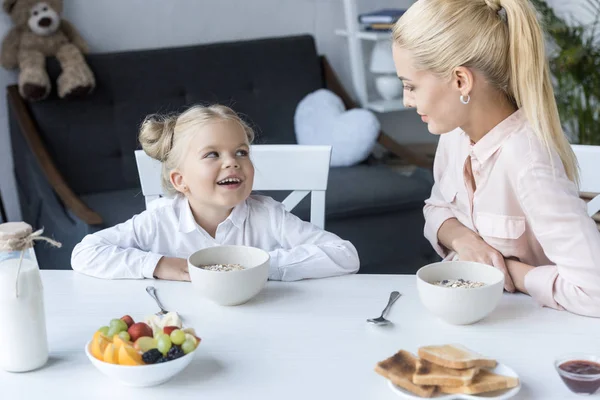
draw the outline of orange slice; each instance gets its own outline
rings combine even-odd
[[[117,348],[117,352],[121,347],[126,346],[132,347],[133,345],[133,343],[132,342],[123,340],[122,338],[117,335],[113,336],[113,343]]]
[[[90,353],[96,358],[101,361],[104,361],[104,353],[106,348],[109,343],[110,345],[110,340],[100,332],[96,332],[91,342],[90,347]]]
[[[119,355],[118,350],[116,346],[114,344],[110,343],[106,346],[106,348],[104,354],[104,359],[103,361],[108,363],[115,364],[119,364],[118,353]]]
[[[124,365],[135,366],[144,365],[142,358],[140,353],[130,346],[121,346],[119,350],[118,359],[120,365]]]

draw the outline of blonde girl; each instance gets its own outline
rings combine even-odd
[[[440,135],[434,168],[435,183],[424,210],[426,222],[425,234],[439,254],[446,259],[472,260],[495,266],[505,273],[505,289],[529,294],[541,305],[584,315],[600,317],[600,234],[578,195],[578,170],[573,152],[561,128],[545,51],[543,34],[534,8],[528,0],[418,0],[397,22],[393,31],[393,52],[398,75],[405,85],[405,104],[416,109],[432,134]]]
[[[106,279],[130,279],[153,278],[176,280],[189,280],[186,258],[200,248],[229,244],[259,247],[271,253],[269,279],[290,281],[308,278],[318,278],[353,273],[359,269],[359,260],[356,250],[352,244],[287,212],[282,204],[268,197],[251,195],[254,175],[254,168],[250,159],[250,148],[254,135],[252,129],[230,108],[218,104],[209,107],[195,106],[179,115],[149,116],[142,124],[139,138],[144,151],[150,156],[162,162],[162,181],[164,189],[170,196],[155,201],[160,203],[123,223],[87,236],[73,249],[72,266],[75,271]]]

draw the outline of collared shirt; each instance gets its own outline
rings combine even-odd
[[[86,236],[73,250],[71,262],[75,271],[106,279],[133,279],[152,278],[156,266],[162,256],[187,258],[196,251],[207,247],[221,245],[244,245],[258,247],[270,253],[270,264],[269,279],[274,280],[292,281],[307,278],[319,278],[354,273],[359,270],[359,259],[355,247],[350,243],[305,221],[286,211],[283,205],[269,197],[253,196],[234,208],[227,219],[218,225],[214,238],[196,223],[187,200],[180,195],[172,199],[159,199],[160,204],[135,216],[128,221]]]
[[[459,128],[440,137],[434,165],[435,184],[423,210],[426,220],[425,235],[439,254],[447,260],[457,257],[439,243],[437,233],[444,221],[454,217],[465,226],[479,234],[488,244],[507,258],[513,257],[536,268],[525,276],[525,286],[530,295],[542,305],[558,309],[565,309],[578,314],[600,317],[600,234],[595,223],[587,214],[585,202],[580,199],[576,185],[568,179],[561,161],[556,152],[550,154],[529,125],[522,110],[518,110],[491,130],[477,144],[472,144],[467,134]]]

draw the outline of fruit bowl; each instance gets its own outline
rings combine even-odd
[[[180,316],[175,312],[170,312],[161,316],[153,315],[146,317],[145,321],[135,322],[131,316],[126,315],[119,319],[112,319],[109,325],[99,328],[85,347],[86,354],[94,366],[102,373],[119,381],[124,385],[141,387],[159,385],[169,380],[180,372],[190,363],[201,340],[190,327],[184,328]]]
[[[171,379],[186,368],[192,360],[196,352],[197,348],[193,351],[177,359],[162,363],[156,364],[137,366],[119,365],[97,360],[90,352],[91,341],[85,345],[85,353],[93,365],[103,374],[118,381],[124,385],[138,387],[146,387],[159,385],[166,382]]]

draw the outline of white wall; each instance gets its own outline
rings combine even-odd
[[[89,44],[92,52],[97,53],[149,48],[178,46],[194,44],[309,33],[315,36],[319,53],[326,55],[346,86],[352,92],[349,65],[347,61],[348,52],[345,39],[334,35],[333,30],[344,25],[343,4],[341,0],[138,0],[65,0],[64,18],[75,24]],[[13,175],[4,90],[7,85],[16,82],[16,73],[0,69],[0,87],[2,91],[0,98],[0,189],[10,220],[19,220],[20,214]],[[419,121],[409,115],[385,126],[401,141],[410,142],[426,139],[430,136]],[[378,7],[407,7],[412,0],[358,0],[360,13]],[[0,18],[0,34],[4,35],[12,25],[9,17],[3,14]]]

